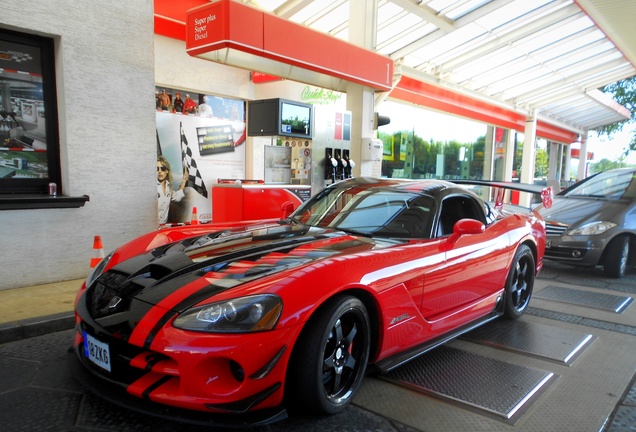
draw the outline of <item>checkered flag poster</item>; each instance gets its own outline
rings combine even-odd
[[[192,152],[189,146],[181,122],[180,125],[180,134],[182,157],[184,167],[186,167],[188,171],[188,179],[186,183],[186,187],[190,187],[206,198],[208,198],[207,189],[202,179],[201,174],[197,167],[196,161],[193,157]]]

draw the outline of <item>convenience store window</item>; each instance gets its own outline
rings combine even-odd
[[[486,137],[488,133],[488,125],[442,113],[395,102],[389,101],[382,104],[382,113],[389,116],[391,120],[389,124],[378,129],[378,137],[383,143],[382,176],[392,178],[407,178],[411,179],[430,178],[453,179],[463,178],[484,179],[484,161]]]
[[[59,140],[54,67],[54,43],[52,39],[0,29],[0,200],[7,194],[36,195],[49,195],[49,183],[55,183],[58,194],[62,193],[59,156]]]

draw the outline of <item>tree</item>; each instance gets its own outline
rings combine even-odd
[[[604,158],[597,163],[591,164],[590,169],[591,173],[596,173],[605,171],[616,168],[621,168],[627,165],[623,162],[623,158],[621,158],[617,161],[612,161],[606,158]]]
[[[537,148],[535,156],[535,177],[538,178],[546,177],[548,175],[549,163],[548,151],[541,148]]]
[[[611,95],[615,101],[622,105],[630,111],[631,115],[629,119],[601,127],[595,130],[602,136],[612,137],[614,133],[621,131],[627,125],[634,126],[636,123],[636,76],[622,80],[604,87],[600,90]],[[636,127],[633,131],[629,147],[625,152],[626,155],[629,151],[636,151]]]

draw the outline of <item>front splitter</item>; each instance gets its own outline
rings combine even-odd
[[[101,398],[115,404],[134,411],[168,420],[202,426],[221,428],[242,428],[266,425],[286,419],[288,415],[284,408],[266,409],[239,415],[208,413],[191,410],[187,410],[155,403],[132,396],[121,387],[100,379],[94,375],[83,366],[74,349],[70,348],[67,354],[67,361],[70,371],[79,382],[87,389]]]

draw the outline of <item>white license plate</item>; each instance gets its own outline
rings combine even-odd
[[[111,366],[110,353],[108,344],[100,341],[85,332],[84,333],[84,344],[85,356],[96,365],[110,372],[111,370]]]

